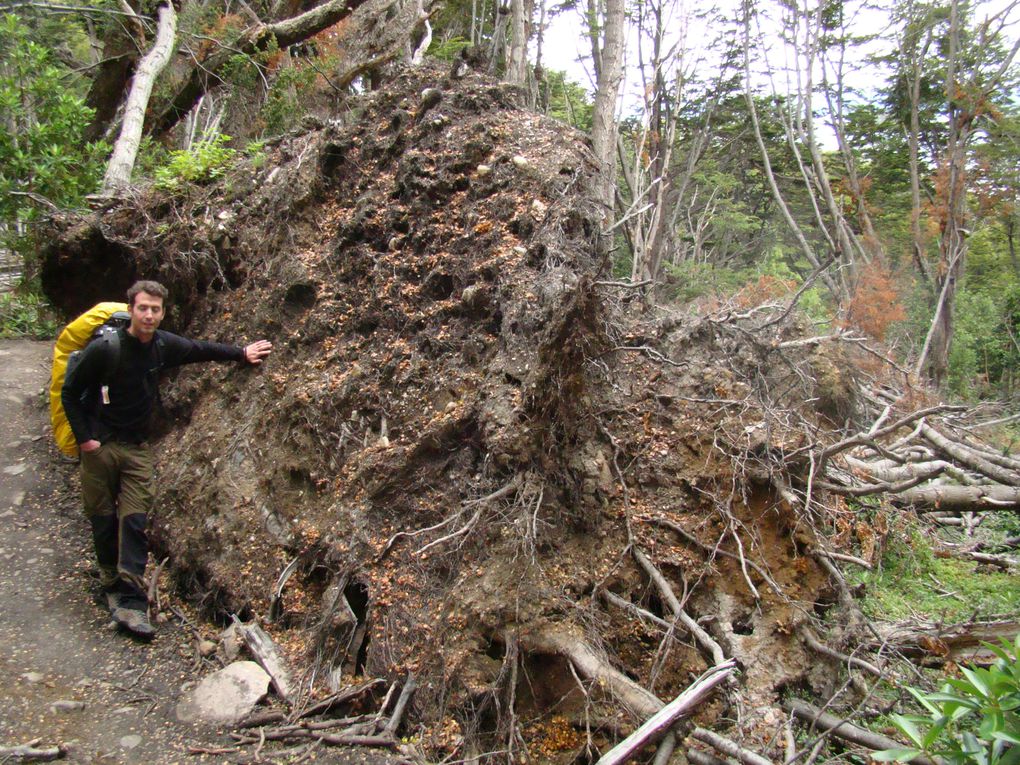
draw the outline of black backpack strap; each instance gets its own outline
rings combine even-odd
[[[119,367],[121,354],[121,343],[120,330],[111,327],[102,332],[98,339],[94,341],[99,347],[96,351],[101,354],[102,366],[101,384],[106,385],[113,379]]]

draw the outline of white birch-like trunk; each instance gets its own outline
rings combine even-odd
[[[599,168],[598,194],[606,209],[604,229],[608,229],[613,222],[616,178],[616,141],[617,131],[616,110],[623,74],[625,15],[625,0],[606,0],[601,50],[593,50],[593,54],[600,62],[593,112],[592,137],[593,149]]]
[[[527,71],[527,51],[531,4],[528,0],[511,0],[510,13],[510,36],[507,65],[504,80],[515,85],[522,86],[526,85]]]
[[[167,2],[159,6],[157,35],[153,46],[140,62],[133,79],[126,104],[122,126],[104,177],[101,194],[111,195],[128,187],[139,147],[146,110],[155,80],[169,61],[175,42],[177,23],[177,16],[171,4]]]

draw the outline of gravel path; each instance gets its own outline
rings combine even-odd
[[[51,442],[44,389],[48,384],[51,344],[23,340],[0,340],[0,422],[4,423],[0,457],[0,750],[39,739],[36,748],[67,747],[66,762],[95,763],[159,763],[224,761],[222,757],[188,755],[188,745],[221,746],[227,741],[216,731],[179,724],[173,710],[183,686],[206,673],[196,661],[195,638],[191,631],[173,622],[163,624],[152,644],[139,643],[117,630],[96,599],[87,526],[78,507],[76,466],[60,460]]]

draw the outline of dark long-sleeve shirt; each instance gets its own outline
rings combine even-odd
[[[99,341],[84,347],[79,363],[69,370],[62,389],[61,398],[69,422],[78,444],[94,439],[101,441],[116,440],[139,444],[148,437],[150,420],[157,398],[158,375],[161,370],[192,363],[211,361],[244,361],[244,350],[238,346],[188,339],[157,329],[152,341],[143,343],[123,329],[119,329],[120,349],[117,369],[112,372],[103,368],[105,361]]]

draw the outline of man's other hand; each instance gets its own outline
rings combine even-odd
[[[260,340],[247,345],[244,349],[245,360],[250,364],[255,365],[261,364],[263,359],[271,353],[272,349],[272,343],[266,340]]]
[[[80,451],[84,453],[89,453],[97,450],[102,446],[101,442],[95,439],[92,439],[79,444]]]

